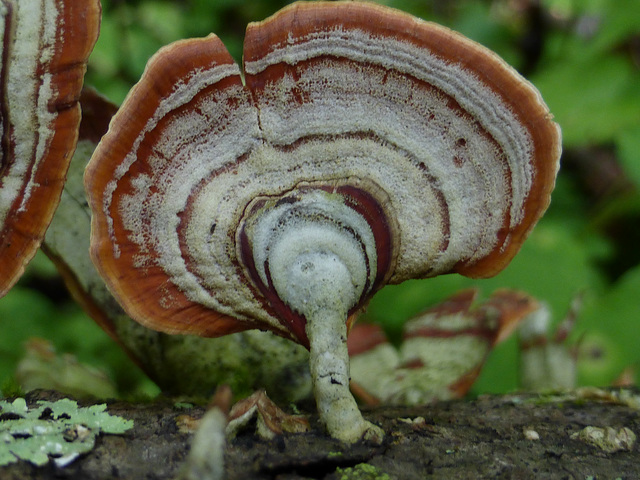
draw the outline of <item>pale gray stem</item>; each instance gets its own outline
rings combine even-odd
[[[345,316],[329,309],[323,309],[315,312],[312,318],[307,318],[306,332],[310,343],[310,368],[316,402],[321,420],[330,435],[348,443],[352,443],[364,438],[373,441],[380,442],[384,435],[383,430],[364,419],[349,389],[349,360],[346,341],[347,333]]]

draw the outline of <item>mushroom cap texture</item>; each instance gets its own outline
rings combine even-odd
[[[167,332],[217,336],[250,328],[268,329],[288,338],[294,335],[251,281],[238,253],[237,229],[250,202],[257,197],[277,198],[303,185],[348,185],[369,192],[377,201],[394,236],[393,259],[385,283],[455,272],[472,277],[492,277],[508,264],[548,205],[559,165],[561,135],[538,91],[494,53],[446,28],[380,5],[355,2],[300,2],[289,6],[264,21],[247,26],[242,72],[217,36],[179,41],[162,49],[150,60],[140,81],[131,91],[92,158],[84,178],[93,213],[91,257],[113,293],[131,317],[148,327]]]
[[[4,295],[16,282],[37,250],[60,199],[67,169],[76,144],[80,119],[79,99],[88,57],[98,37],[101,8],[98,0],[8,0],[0,5],[0,28],[4,39],[1,50],[0,82],[2,86],[0,122],[1,142],[0,173],[0,297]]]

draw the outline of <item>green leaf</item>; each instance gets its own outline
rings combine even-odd
[[[615,49],[640,31],[640,3],[636,0],[609,0],[600,5],[594,13],[601,22],[600,28],[594,40],[593,48],[600,51],[604,52],[611,49]]]
[[[628,129],[621,132],[617,139],[618,157],[629,179],[640,189],[640,123]]]
[[[152,33],[154,37],[164,44],[167,44],[180,39],[185,29],[184,22],[185,16],[182,7],[182,3],[154,0],[141,3],[138,9],[137,15],[140,21],[140,25],[148,32]]]
[[[636,126],[640,120],[640,82],[638,75],[630,61],[621,54],[610,53],[602,56],[591,56],[581,59],[562,58],[557,63],[534,78],[533,82],[541,92],[556,120],[561,125],[563,132],[563,142],[565,146],[596,143],[611,142],[619,131]]]
[[[577,324],[578,335],[583,336],[581,348],[582,355],[578,363],[580,383],[590,385],[608,385],[628,367],[635,367],[636,371],[640,361],[640,351],[638,347],[638,328],[639,315],[638,300],[640,296],[640,266],[636,266],[617,281],[607,293],[593,299],[586,307]],[[636,381],[639,379],[636,373]]]

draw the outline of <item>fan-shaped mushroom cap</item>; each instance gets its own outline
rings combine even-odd
[[[345,293],[351,316],[384,284],[454,272],[476,277],[492,276],[507,265],[549,204],[560,157],[560,131],[535,88],[492,52],[450,30],[385,7],[359,2],[308,2],[292,4],[265,21],[249,25],[245,41],[244,76],[217,37],[181,41],[164,48],[151,59],[139,84],[131,91],[92,158],[84,178],[93,212],[92,258],[128,314],[149,327],[169,332],[215,336],[248,328],[265,328],[306,343],[301,305],[282,297],[303,294],[282,289],[304,287],[304,281],[281,287],[276,279],[293,271],[302,278],[309,263],[287,264],[313,250],[335,253],[340,243],[354,291]]]
[[[79,98],[88,57],[97,39],[100,20],[100,5],[98,0],[3,0],[0,4],[0,26],[2,61],[0,65],[0,83],[2,87],[0,118],[1,141],[0,174],[0,296],[4,295],[17,280],[36,251],[58,203],[69,162],[74,151],[80,117]]]
[[[57,268],[74,299],[125,351],[130,357],[166,395],[208,395],[219,385],[233,385],[235,396],[257,387],[265,388],[271,398],[285,402],[297,401],[310,395],[310,377],[308,371],[308,351],[302,346],[266,332],[251,330],[218,338],[170,335],[148,329],[129,318],[110,294],[89,257],[90,227],[91,213],[85,199],[83,175],[87,163],[101,137],[107,132],[109,122],[118,108],[91,89],[84,88],[80,98],[82,113],[78,143],[69,168],[60,203],[43,240],[41,247]]]

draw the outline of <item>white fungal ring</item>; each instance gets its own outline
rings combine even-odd
[[[298,313],[306,315],[309,309],[323,307],[309,304],[311,298],[317,297],[319,303],[328,301],[345,304],[345,313],[360,301],[373,285],[377,269],[377,253],[374,235],[367,221],[354,210],[344,203],[340,195],[318,189],[295,195],[290,195],[262,205],[259,212],[253,212],[246,233],[250,238],[253,261],[260,279],[265,286],[273,287],[281,299]],[[312,288],[316,292],[311,295]]]

